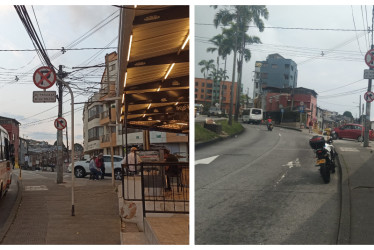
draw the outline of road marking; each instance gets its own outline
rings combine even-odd
[[[200,164],[209,164],[214,161],[218,156],[219,158],[219,155],[215,155],[217,156],[213,156],[208,158],[197,160],[195,161],[195,165]]]
[[[48,190],[47,186],[43,185],[39,185],[41,186],[25,186],[25,191],[41,191]]]
[[[350,152],[359,152],[359,150],[355,148],[345,147],[339,147],[341,151]]]
[[[301,167],[301,165],[299,159],[300,158],[296,158],[296,160],[288,162],[287,164],[281,166],[286,166],[290,169],[288,169],[286,171],[275,184],[274,187],[275,188],[286,176],[289,170],[294,167]]]
[[[301,165],[299,159],[298,157],[295,161],[288,162],[287,164],[281,166],[288,166],[289,168],[296,167],[301,167]]]

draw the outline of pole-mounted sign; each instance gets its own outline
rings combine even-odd
[[[370,68],[374,68],[374,49],[372,49],[368,51],[365,56],[365,62]]]
[[[370,91],[369,91],[364,94],[364,98],[366,101],[367,102],[372,102],[374,99],[374,93]]]
[[[53,86],[56,81],[56,74],[54,70],[49,67],[45,66],[39,68],[34,72],[33,77],[34,84],[39,88],[43,89],[47,89]]]
[[[60,117],[56,119],[54,123],[54,124],[56,128],[56,129],[61,130],[65,129],[67,125],[67,123],[65,119],[61,117]]]

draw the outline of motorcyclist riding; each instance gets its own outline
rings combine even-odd
[[[267,126],[268,130],[272,130],[272,121],[271,116],[268,116],[267,122]]]

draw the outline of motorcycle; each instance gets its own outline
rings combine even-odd
[[[309,141],[310,146],[314,149],[316,156],[316,166],[318,166],[322,178],[326,184],[329,183],[330,179],[330,172],[335,174],[335,158],[337,154],[333,145],[332,144],[332,140],[331,138],[326,141],[325,140],[323,136],[313,136]]]
[[[270,123],[267,125],[268,131],[272,131],[273,127],[273,125],[274,124]]]

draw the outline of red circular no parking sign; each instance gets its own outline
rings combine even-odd
[[[58,130],[62,130],[66,128],[67,124],[66,120],[64,118],[60,117],[59,117],[55,120],[54,124],[55,126]]]
[[[34,72],[33,77],[34,84],[38,87],[42,89],[47,89],[53,86],[56,81],[56,74],[54,70],[49,67],[45,66],[39,68]]]
[[[365,56],[365,62],[370,68],[374,68],[374,49],[372,49],[368,51]]]

